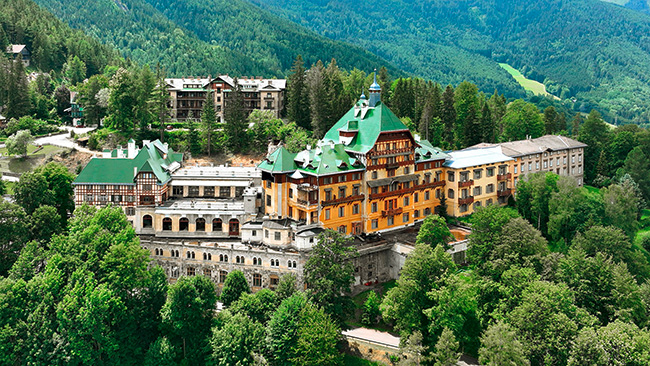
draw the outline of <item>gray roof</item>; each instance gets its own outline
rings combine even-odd
[[[465,149],[466,150],[470,149],[500,146],[502,149],[503,154],[512,157],[520,157],[547,151],[558,151],[576,148],[583,148],[588,145],[565,136],[555,135],[546,135],[539,138],[507,142],[496,144],[481,143]]]
[[[500,146],[489,146],[487,147],[473,147],[458,151],[453,151],[449,153],[449,158],[443,165],[447,167],[456,169],[482,165],[487,164],[491,164],[509,161],[514,159],[504,154],[503,154]]]
[[[285,90],[286,86],[286,79],[265,79],[260,77],[256,78],[243,76],[243,77],[237,79],[240,86],[243,92],[275,91]],[[220,79],[231,86],[234,86],[234,78],[227,75],[221,75],[214,79],[210,79],[203,85],[205,86],[213,80]]]

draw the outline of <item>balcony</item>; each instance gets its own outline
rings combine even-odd
[[[406,194],[412,193],[417,190],[421,190],[425,189],[445,186],[446,182],[444,180],[440,181],[437,181],[426,183],[419,185],[415,185],[411,187],[398,190],[384,192],[380,193],[372,194],[369,197],[370,200],[380,199],[392,196],[398,196]]]
[[[362,194],[360,195],[354,196],[350,196],[339,198],[334,199],[326,201],[321,201],[321,205],[324,207],[326,206],[337,205],[356,201],[360,201],[364,200],[365,196]]]
[[[394,216],[402,214],[403,210],[403,208],[399,207],[401,208],[390,209],[392,210],[383,210],[382,213],[382,217]]]
[[[388,155],[400,155],[409,153],[413,153],[413,151],[414,151],[412,147],[405,147],[407,148],[392,149],[388,150],[376,151],[372,151],[368,153],[369,156],[374,157],[378,157]]]
[[[399,167],[399,163],[388,163],[384,165],[385,170],[396,169]]]
[[[300,205],[304,207],[317,206],[318,204],[318,200],[313,200],[297,199],[296,201],[298,205]]]
[[[458,184],[459,188],[462,188],[469,187],[474,185],[474,180],[469,180],[465,181],[460,181]]]
[[[512,176],[512,174],[510,173],[507,173],[503,174],[498,174],[497,177],[497,181],[510,180]]]
[[[459,198],[458,200],[458,204],[461,205],[468,205],[474,202],[474,198],[473,196],[469,196],[464,198]]]
[[[500,197],[506,197],[511,195],[512,194],[512,190],[510,189],[505,189],[497,192],[497,196]]]

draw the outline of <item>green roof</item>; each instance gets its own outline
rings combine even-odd
[[[351,157],[346,151],[344,145],[336,143],[333,147],[327,143],[312,150],[305,150],[299,153],[296,157],[299,171],[319,175],[323,175],[337,173],[354,170],[363,169],[364,165],[355,158]]]
[[[296,165],[294,161],[296,154],[292,154],[285,148],[281,146],[272,153],[268,155],[266,159],[261,162],[258,166],[261,170],[269,171],[274,173],[287,172],[296,170]]]
[[[363,153],[366,153],[373,148],[379,136],[383,132],[398,131],[408,131],[408,129],[390,109],[380,101],[374,108],[368,106],[366,100],[361,100],[352,108],[326,133],[323,139],[325,141],[331,140],[337,143],[343,143],[339,138],[339,130],[346,131],[350,131],[355,127],[359,128],[357,134],[345,148],[346,150]]]
[[[134,167],[139,172],[153,172],[160,183],[165,182],[171,178],[171,174],[165,169],[175,162],[182,163],[182,154],[174,152],[166,147],[158,140],[145,144],[134,158],[92,158],[75,180],[73,184],[83,184],[92,183],[99,184],[103,183],[108,184],[134,184]],[[111,152],[111,156],[116,156],[116,150]]]
[[[416,159],[418,161],[437,160],[450,158],[450,155],[446,154],[442,150],[438,148],[433,146],[428,140],[422,140],[417,142],[419,146],[415,149]]]

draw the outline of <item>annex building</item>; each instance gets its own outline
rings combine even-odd
[[[221,75],[217,77],[198,78],[194,77],[186,78],[171,78],[165,79],[170,97],[171,117],[179,121],[191,118],[200,118],[204,103],[208,95],[208,91],[212,91],[217,118],[217,122],[223,122],[223,113],[229,94],[235,86],[235,79],[227,75]],[[270,111],[278,119],[284,107],[286,83],[286,79],[267,79],[260,77],[245,77],[237,79],[237,83],[243,95],[245,112],[249,113],[256,109]]]

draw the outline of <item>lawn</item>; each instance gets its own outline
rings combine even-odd
[[[28,145],[28,154],[27,158],[9,157],[6,156],[7,152],[6,148],[0,149],[0,153],[4,156],[0,160],[0,172],[5,172],[22,173],[30,171],[42,164],[44,159],[49,155],[58,154],[69,149],[67,149],[51,145],[44,145],[41,150],[35,151],[39,148],[33,145]]]
[[[344,356],[344,365],[347,366],[382,366],[383,364],[371,361],[370,361],[350,355],[346,354]]]
[[[584,188],[591,193],[599,193],[600,191],[600,189],[592,186],[586,185],[584,185]]]
[[[641,213],[641,217],[639,221],[639,228],[636,234],[636,237],[635,241],[638,243],[642,236],[649,235],[650,235],[650,209],[644,209]]]
[[[513,77],[524,89],[532,92],[536,95],[549,96],[553,97],[555,99],[559,100],[559,98],[551,94],[546,91],[545,85],[537,81],[528,79],[522,74],[520,72],[509,65],[504,63],[499,63],[500,66],[513,76]]]

